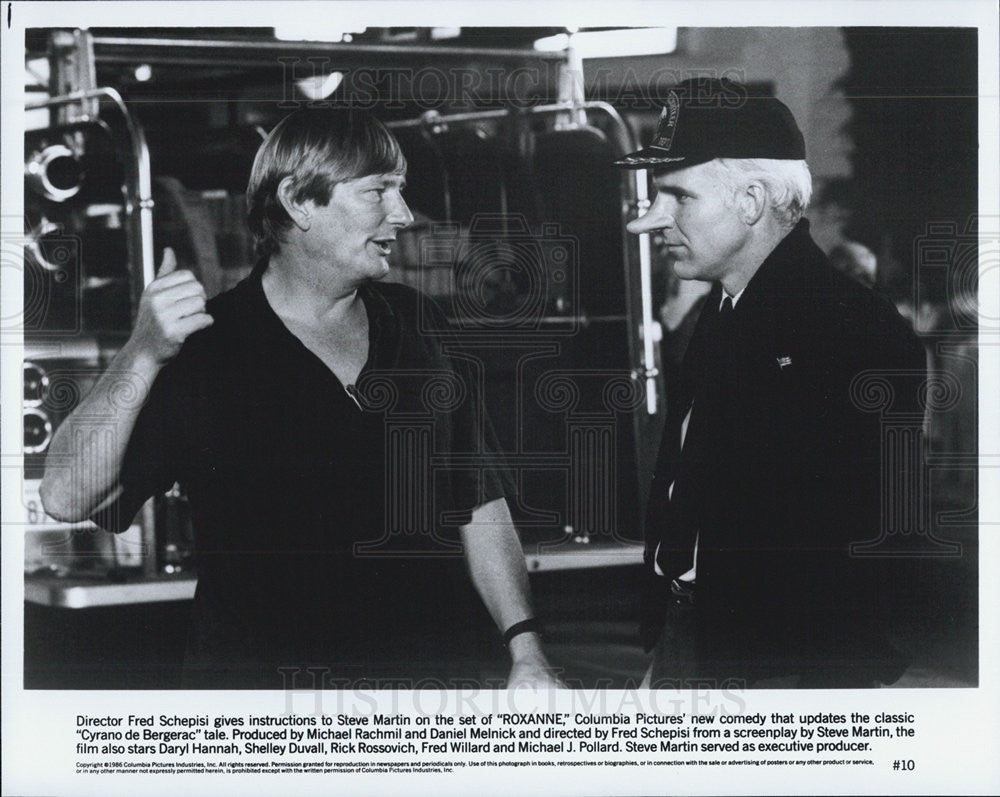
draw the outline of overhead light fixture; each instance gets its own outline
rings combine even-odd
[[[337,43],[353,41],[352,34],[363,33],[367,28],[345,28],[316,22],[314,19],[297,20],[274,27],[274,35],[276,39],[288,41],[304,41]]]
[[[565,32],[536,40],[533,45],[535,50],[545,52],[558,52],[566,50],[569,46],[570,40],[570,36]]]
[[[331,95],[341,83],[344,77],[343,72],[333,72],[327,75],[315,75],[297,80],[296,85],[300,92],[311,101],[317,101],[325,99]]]
[[[677,44],[677,28],[630,28],[598,31],[587,31],[559,34],[534,41],[534,50],[549,52],[561,52],[572,46],[578,57],[583,59],[665,54],[675,52]]]

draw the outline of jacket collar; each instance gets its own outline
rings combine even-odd
[[[803,284],[813,265],[825,261],[825,256],[811,238],[808,220],[803,218],[796,225],[778,244],[766,258],[747,285],[733,313],[738,316],[741,310],[745,313],[752,307],[771,306],[792,297],[801,298]],[[721,297],[721,285],[712,294],[716,299],[716,307]]]

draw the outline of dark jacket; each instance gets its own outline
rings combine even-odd
[[[891,303],[836,271],[811,239],[805,219],[772,252],[749,283],[722,331],[717,320],[722,287],[716,285],[702,312],[683,366],[680,394],[671,401],[646,521],[647,565],[644,642],[650,648],[661,628],[669,580],[691,567],[693,542],[698,534],[696,605],[699,653],[706,661],[732,664],[735,672],[752,666],[774,675],[817,667],[874,668],[875,677],[891,678],[902,663],[886,641],[884,608],[893,602],[884,593],[895,574],[888,559],[852,554],[851,544],[877,540],[883,527],[880,508],[886,469],[919,466],[883,456],[884,411],[909,414],[911,432],[920,433],[919,386],[925,377],[925,355],[919,341]],[[893,395],[883,407],[868,394],[886,384]],[[683,451],[679,445],[681,425],[694,401]],[[653,574],[653,556],[657,559],[666,578]]]

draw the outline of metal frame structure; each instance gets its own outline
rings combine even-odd
[[[638,328],[629,332],[637,333],[641,346],[633,373],[633,377],[644,382],[647,415],[656,415],[659,401],[658,378],[660,373],[657,354],[657,346],[662,334],[659,323],[655,320],[652,296],[652,259],[649,234],[639,236],[637,271],[639,278],[639,308],[634,307],[633,291],[628,290],[630,320],[638,321]],[[603,101],[588,101],[576,102],[570,101],[534,106],[515,112],[534,116],[561,115],[576,119],[587,112],[599,112],[611,120],[615,141],[620,153],[624,154],[636,148],[634,137],[625,121],[613,106]],[[508,109],[497,109],[444,115],[431,111],[415,118],[388,122],[387,126],[392,129],[416,128],[509,118],[514,112]],[[647,175],[645,170],[629,171],[632,179],[626,182],[627,190],[624,199],[622,213],[622,227],[630,214],[642,212],[649,207]],[[623,253],[625,285],[629,286],[633,277],[632,253],[626,242]],[[571,129],[578,125],[575,121],[569,124],[561,125],[559,129]],[[630,333],[630,348],[634,341]]]
[[[130,113],[121,95],[113,88],[103,87],[95,89],[70,93],[26,105],[26,110],[35,110],[83,103],[93,99],[106,99],[111,101],[123,116],[129,141],[131,160],[127,161],[127,191],[128,201],[126,205],[127,235],[133,318],[143,289],[155,277],[155,266],[153,246],[153,214],[152,183],[149,151],[143,129]]]

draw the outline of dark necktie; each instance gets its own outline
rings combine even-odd
[[[714,316],[710,316],[704,332],[704,337],[699,354],[701,373],[691,399],[704,391],[706,385],[716,381],[721,370],[725,368],[724,363],[727,350],[734,340],[732,330],[734,309],[731,297],[726,295]]]
[[[675,448],[676,461],[685,460],[688,466],[678,465],[669,504],[672,551],[661,550],[662,559],[659,563],[663,573],[671,572],[668,568],[684,570],[689,566],[698,529],[699,506],[705,499],[701,492],[702,480],[696,475],[710,463],[720,461],[726,456],[721,444],[725,438],[718,439],[712,430],[718,415],[719,390],[717,386],[721,371],[726,368],[726,349],[733,341],[731,327],[734,308],[731,297],[726,295],[710,325],[705,331],[706,339],[700,354],[700,366],[704,371],[689,407],[690,419],[685,440]],[[675,562],[664,561],[672,554],[677,557],[677,550],[682,552]]]
[[[709,368],[717,371],[726,367],[727,354],[734,340],[733,329],[733,321],[734,309],[731,297],[726,295],[719,309],[714,328],[711,333],[712,340],[706,363]]]

